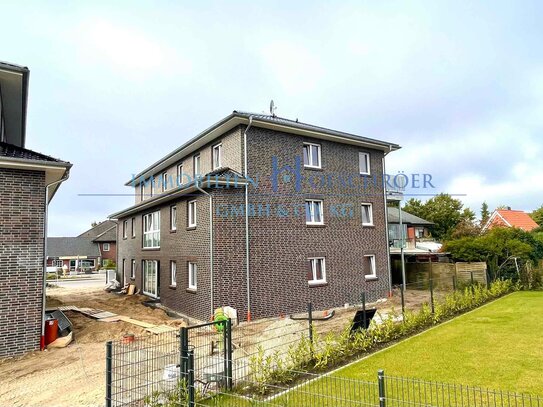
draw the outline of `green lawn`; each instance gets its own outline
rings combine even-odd
[[[273,405],[292,405],[347,406],[352,405],[352,400],[376,401],[375,386],[378,369],[384,369],[387,376],[397,376],[488,388],[543,396],[543,292],[517,292],[483,307],[361,360],[335,372],[328,378],[316,380],[272,401]],[[221,398],[218,405],[261,405],[243,402],[239,399]],[[357,381],[373,382],[366,385]],[[322,394],[321,398],[310,394]],[[330,395],[344,400],[332,399]]]

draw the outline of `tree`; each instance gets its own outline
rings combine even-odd
[[[533,211],[530,215],[530,216],[539,226],[543,226],[543,204],[541,207]]]
[[[490,213],[488,209],[488,205],[485,200],[485,202],[482,203],[481,210],[481,226],[484,226],[488,221],[490,217]]]

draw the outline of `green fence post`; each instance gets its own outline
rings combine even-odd
[[[404,294],[405,296],[404,289],[404,284],[401,284],[401,298],[402,316],[402,320],[405,321],[405,299]]]
[[[456,277],[454,274],[452,277],[452,283],[453,291],[456,291]]]
[[[187,327],[181,327],[179,335],[180,339],[180,373],[182,378],[186,381],[188,372],[188,349],[189,345],[188,340],[188,331]]]
[[[190,407],[195,406],[195,400],[194,365],[194,354],[193,350],[188,350],[187,352],[188,364],[187,362],[188,368],[188,406]]]
[[[226,351],[227,357],[227,386],[228,390],[232,390],[232,378],[233,374],[232,361],[233,350],[232,343],[232,325],[231,320],[229,317],[226,322],[226,331],[227,341],[226,345],[227,345]]]
[[[386,407],[386,401],[385,384],[384,369],[383,371],[382,369],[378,371],[378,382],[379,402],[379,407]]]
[[[363,315],[363,324],[365,330],[366,328],[367,319],[366,316],[366,293],[364,292],[362,292],[362,297]]]
[[[473,295],[475,293],[474,282],[474,278],[473,271],[471,271],[470,273],[471,285],[471,289]]]
[[[112,341],[108,341],[106,344],[106,407],[111,407],[112,403]]]
[[[431,313],[434,314],[435,312],[434,302],[433,287],[433,279],[434,278],[430,277],[430,282],[429,280],[430,288],[430,295]]]

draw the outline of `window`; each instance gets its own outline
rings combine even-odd
[[[127,234],[128,222],[126,219],[124,222],[123,220],[123,238],[125,239],[127,238]]]
[[[191,289],[196,290],[197,288],[197,264],[189,261],[188,266],[188,288]]]
[[[369,175],[370,173],[370,157],[369,153],[360,152],[359,155],[359,170],[360,174],[365,175]]]
[[[107,252],[110,251],[110,244],[108,243],[103,243],[103,251]]]
[[[306,200],[306,224],[311,225],[320,225],[324,224],[323,219],[323,201],[319,200]]]
[[[134,259],[132,259],[131,264],[131,268],[130,277],[131,279],[135,279],[136,264],[136,260]]]
[[[133,218],[135,217],[131,218],[131,235],[134,239],[136,236],[135,219],[136,218]]]
[[[63,260],[54,260],[53,262],[53,266],[58,267],[63,267]]]
[[[309,267],[310,269],[308,275],[308,282],[310,285],[326,283],[326,275],[325,258],[320,257],[318,258],[309,258]]]
[[[158,261],[154,260],[144,260],[142,265],[143,271],[143,294],[156,298],[158,298],[158,288],[159,280],[158,282],[159,270]]]
[[[308,143],[304,143],[303,148],[304,167],[317,168],[321,168],[321,146],[318,144]]]
[[[162,175],[162,189],[164,193],[168,188],[168,176],[167,172],[164,172]]]
[[[125,269],[126,262],[125,259],[122,259],[122,275],[124,280],[126,278]]]
[[[180,163],[177,167],[177,180],[178,186],[182,185],[183,183],[183,165],[181,164]]]
[[[222,155],[222,144],[220,143],[212,147],[213,166],[213,170],[217,169],[221,167]]]
[[[195,177],[200,174],[200,155],[198,154],[193,157],[193,178],[197,178]]]
[[[176,262],[174,261],[170,261],[170,285],[172,286],[176,286]]]
[[[160,248],[160,211],[155,211],[157,212],[150,213],[143,216],[143,248]]]
[[[362,213],[362,225],[365,226],[373,226],[372,203],[364,203],[361,205]]]
[[[197,221],[197,211],[196,200],[194,200],[188,202],[188,227],[196,227]]]
[[[151,181],[150,183],[151,189],[150,196],[153,197],[154,195],[155,182],[155,178],[153,177],[151,177]]]
[[[176,222],[177,224],[176,215],[176,207],[175,205],[170,207],[170,230],[175,231],[176,229]]]
[[[364,258],[364,274],[366,279],[375,279],[377,278],[376,271],[375,259],[375,255],[365,255]]]

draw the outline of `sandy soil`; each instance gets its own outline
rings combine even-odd
[[[125,334],[148,335],[142,328],[125,322],[106,323],[97,321],[76,312],[69,311],[65,313],[74,325],[74,341],[67,348],[50,350],[43,352],[33,352],[22,357],[0,360],[0,406],[103,406],[105,393],[105,341],[119,339]],[[164,324],[179,327],[184,321],[169,318],[164,311],[147,307],[142,304],[144,296],[121,296],[104,292],[100,289],[76,288],[47,288],[47,306],[72,305],[102,309],[154,324]]]

